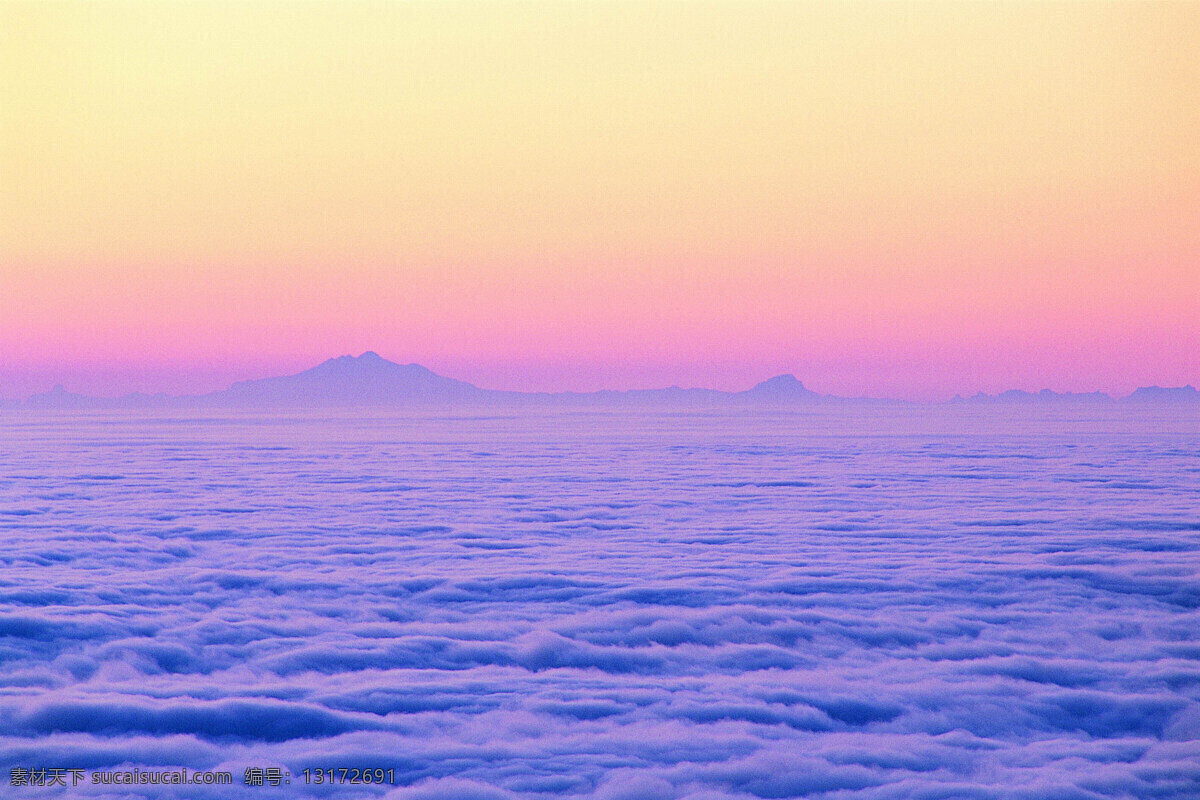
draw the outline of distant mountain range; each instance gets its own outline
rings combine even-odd
[[[280,407],[313,408],[365,406],[477,406],[664,407],[709,408],[750,406],[787,407],[833,403],[898,404],[903,401],[844,398],[811,392],[794,375],[779,375],[742,392],[673,387],[649,390],[543,393],[529,393],[483,389],[466,382],[441,376],[418,364],[397,364],[369,351],[357,357],[347,355],[330,359],[299,374],[238,382],[226,390],[200,395],[132,394],[117,398],[99,398],[68,392],[61,386],[7,406],[53,409],[150,408],[207,408]],[[979,394],[969,398],[955,397],[953,404],[1002,404],[1166,402],[1200,403],[1200,392],[1190,386],[1177,388],[1143,387],[1119,401],[1104,393],[1057,393],[1046,390],[1036,393],[1014,390],[995,395]]]
[[[1045,389],[1035,393],[1019,390],[1009,390],[996,395],[980,393],[968,398],[957,396],[949,402],[961,404],[1052,404],[1075,403],[1136,403],[1141,402],[1200,403],[1200,391],[1190,385],[1181,387],[1167,388],[1155,386],[1139,388],[1129,395],[1119,398],[1115,398],[1102,392],[1078,393],[1069,392],[1061,393]]]

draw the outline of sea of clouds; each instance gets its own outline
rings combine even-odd
[[[4,797],[211,798],[313,797],[460,800],[535,798],[694,800],[781,798],[1068,800],[1200,797],[1200,417],[1182,410],[940,408],[754,413],[282,417],[5,412],[0,421],[0,791]],[[234,786],[22,788],[9,785],[12,768],[230,770]],[[389,786],[305,785],[305,768],[391,769]],[[242,785],[246,767],[283,769],[292,783],[277,788]]]

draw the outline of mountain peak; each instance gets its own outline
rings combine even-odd
[[[792,374],[782,374],[760,382],[749,390],[739,393],[742,398],[772,401],[785,401],[801,399],[813,399],[821,396],[805,387],[801,381]]]
[[[750,391],[755,392],[811,393],[795,375],[789,373],[776,376],[763,381],[754,386]]]
[[[69,391],[60,382],[49,391],[31,396],[25,402],[27,406],[50,408],[58,407],[65,408],[79,408],[88,406],[94,402],[92,398]]]
[[[358,356],[348,354],[328,359],[324,362],[300,374],[315,373],[326,373],[346,377],[388,373],[416,375],[414,374],[431,375],[435,374],[416,363],[400,364],[384,358],[374,351],[367,351]]]
[[[294,375],[240,382],[224,392],[214,394],[213,399],[244,403],[266,402],[275,404],[324,405],[391,405],[396,403],[453,401],[479,398],[485,392],[467,383],[443,377],[417,364],[398,364],[388,360],[373,351],[367,351],[358,356],[344,355],[329,359],[315,367]]]
[[[327,359],[323,364],[343,364],[366,363],[392,363],[383,358],[373,351],[367,351],[358,356],[347,354]]]
[[[1125,399],[1133,401],[1184,402],[1194,402],[1200,399],[1200,392],[1190,384],[1185,386],[1175,387],[1166,387],[1154,386],[1140,387]]]

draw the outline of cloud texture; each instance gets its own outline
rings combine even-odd
[[[746,416],[560,414],[544,417],[177,418],[11,414],[0,420],[0,782],[12,767],[230,769],[235,787],[76,787],[62,796],[140,798],[324,797],[452,800],[572,797],[599,800],[756,800],[760,798],[1064,800],[1200,797],[1200,436],[1195,418],[1122,418],[1116,410],[887,410]],[[392,769],[394,786],[304,786],[302,770],[335,767]],[[241,787],[246,766],[280,767],[293,775],[290,787]]]

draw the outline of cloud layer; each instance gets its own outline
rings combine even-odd
[[[9,415],[0,420],[0,767],[11,767],[229,769],[235,787],[79,788],[61,793],[89,797],[588,798],[618,800],[994,798],[1003,799],[1195,798],[1200,792],[1200,521],[1193,491],[1200,469],[1196,419],[1066,418],[1060,412],[814,411],[802,416],[600,415],[470,418],[186,418]],[[334,767],[390,769],[390,786],[304,785],[303,770]],[[242,787],[246,766],[279,767],[292,774],[290,787]]]

